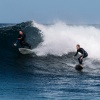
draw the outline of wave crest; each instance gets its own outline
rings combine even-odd
[[[99,45],[100,41],[100,29],[95,27],[96,26],[80,25],[67,25],[66,23],[62,22],[57,22],[52,25],[47,25],[39,24],[35,22],[33,22],[33,26],[34,26],[41,30],[42,31],[41,33],[43,36],[43,42],[39,44],[37,48],[33,49],[34,53],[35,51],[37,55],[41,56],[50,54],[52,55],[61,56],[65,54],[68,54],[70,52],[75,52],[76,50],[75,48],[76,44],[80,44],[82,48],[83,47],[89,54],[89,58],[93,58],[100,59],[100,53],[99,55],[100,47]]]

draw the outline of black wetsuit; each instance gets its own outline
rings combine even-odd
[[[23,48],[26,46],[30,49],[31,49],[30,43],[29,45],[27,42],[25,42],[26,35],[24,34],[21,35],[19,34],[18,38],[21,38],[20,40],[18,39],[18,40],[20,44]]]
[[[77,55],[79,51],[82,55],[78,58],[79,64],[82,64],[83,60],[82,58],[81,60],[81,57],[85,58],[89,55],[88,54],[83,48],[80,48],[80,50],[79,48],[74,56],[78,56]]]

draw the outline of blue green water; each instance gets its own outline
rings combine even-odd
[[[37,41],[34,41],[34,44],[31,46],[35,48],[41,41],[42,41],[40,35],[36,32],[40,31],[35,28],[30,27],[29,25],[27,26],[27,23],[23,23],[26,25],[24,26],[22,24],[18,26],[1,28],[0,31],[0,81],[0,100],[100,100],[100,74],[99,69],[100,71],[99,65],[100,65],[99,61],[93,61],[91,66],[86,65],[81,73],[75,70],[74,66],[71,65],[71,64],[75,65],[77,63],[77,59],[74,60],[70,57],[72,57],[73,53],[59,57],[50,55],[41,57],[29,55],[23,55],[19,53],[18,48],[13,47],[13,44],[16,39],[18,32],[17,32],[19,27],[24,27],[25,33],[29,31],[29,35],[32,35],[32,33],[36,33],[32,36],[35,37]]]

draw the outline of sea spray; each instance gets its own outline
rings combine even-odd
[[[83,25],[67,25],[66,23],[59,21],[61,22],[57,22],[51,25],[47,25],[39,24],[35,22],[33,22],[33,26],[34,26],[40,29],[41,30],[41,34],[43,38],[43,42],[39,44],[37,48],[33,49],[34,53],[35,51],[38,56],[45,56],[49,54],[52,55],[61,56],[65,54],[68,54],[70,52],[75,52],[76,50],[75,48],[76,44],[80,44],[81,46],[82,47],[88,52],[89,56],[89,58],[100,59],[100,53],[99,55],[100,48],[100,44],[99,46],[100,40],[100,29],[93,26]]]

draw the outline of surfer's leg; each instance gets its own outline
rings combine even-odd
[[[25,43],[23,42],[24,41],[20,42],[20,45],[24,48],[25,47]]]
[[[83,61],[84,60],[80,58],[82,57],[81,55],[78,59],[80,65],[82,65]]]
[[[26,42],[25,41],[25,46],[26,46],[30,49],[31,49],[31,45]]]
[[[89,56],[87,55],[86,55],[82,58],[87,58]]]

